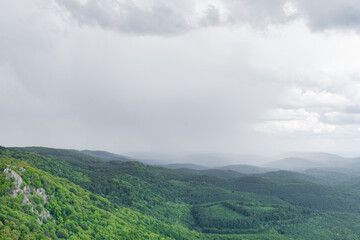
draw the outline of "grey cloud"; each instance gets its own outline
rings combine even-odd
[[[308,26],[314,30],[341,29],[359,29],[360,23],[360,2],[353,0],[336,1],[318,0],[319,1],[305,0],[222,0],[218,6],[210,4],[199,13],[195,9],[195,1],[190,1],[190,11],[185,11],[174,4],[168,2],[154,1],[144,2],[147,7],[142,6],[141,1],[136,4],[131,0],[121,2],[113,0],[102,1],[100,0],[87,0],[85,3],[81,3],[77,0],[55,0],[59,5],[64,7],[71,15],[75,19],[81,24],[90,25],[97,25],[104,28],[122,32],[140,34],[157,34],[162,35],[183,33],[197,28],[220,25],[228,25],[240,23],[249,25],[259,28],[265,28],[270,24],[283,24],[296,19],[304,19]],[[294,13],[288,15],[284,9],[285,4],[292,4],[294,7]],[[220,8],[224,10],[225,13],[220,22]],[[204,11],[206,16],[202,16]]]
[[[310,28],[314,30],[341,29],[353,29],[358,30],[360,26],[360,2],[355,0],[346,0],[342,1],[330,0],[332,1],[324,0],[313,1],[311,0],[276,0],[274,1],[258,0],[253,1],[249,0],[243,0],[239,1],[233,0],[229,0],[225,2],[230,12],[230,20],[235,22],[239,21],[250,24],[254,26],[266,26],[269,24],[281,24],[296,19],[304,19]],[[296,9],[293,15],[287,16],[286,15],[283,8],[286,3],[293,4]]]
[[[106,34],[103,28],[80,28],[65,21],[66,33],[59,31],[50,32],[50,27],[39,31],[34,27],[46,22],[53,27],[48,20],[54,18],[53,12],[36,9],[25,14],[18,27],[9,27],[5,21],[0,21],[1,33],[13,39],[3,41],[6,54],[1,56],[0,75],[0,117],[1,144],[6,146],[23,145],[41,145],[71,148],[98,148],[117,152],[126,151],[205,151],[209,150],[228,151],[247,149],[244,139],[248,142],[249,126],[272,101],[272,92],[277,91],[277,87],[271,84],[267,75],[247,67],[246,54],[242,46],[235,47],[228,44],[218,43],[226,40],[221,35],[209,32],[192,35],[178,35],[172,38],[162,38],[151,36],[131,36],[116,34]],[[22,5],[21,1],[13,1],[18,4],[10,11],[10,7],[0,10],[0,18],[6,16],[12,24],[22,18],[16,10]],[[40,18],[30,18],[33,14]],[[48,44],[42,47],[42,41]],[[223,54],[228,51],[231,55]]]
[[[141,1],[136,4],[131,0],[121,2],[113,0],[104,1],[96,0],[88,0],[84,3],[81,3],[77,0],[55,0],[59,5],[64,7],[71,15],[75,19],[81,24],[90,25],[97,25],[107,29],[123,32],[139,34],[174,34],[183,33],[196,28],[209,26],[238,24],[236,23],[248,24],[254,27],[264,28],[270,24],[283,24],[296,19],[304,19],[308,25],[314,30],[339,29],[358,29],[360,25],[360,2],[352,0],[336,1],[319,0],[317,1],[307,0],[275,0],[271,1],[265,0],[223,0],[219,6],[209,4],[201,13],[195,12],[195,0],[190,5],[191,11],[185,11],[174,4],[163,4],[166,2],[146,2],[147,7],[142,6]],[[285,3],[294,5],[294,13],[288,15],[284,10]],[[220,21],[220,7],[227,13],[222,16],[223,21]],[[204,11],[206,16],[202,16]]]
[[[344,109],[344,112],[346,113],[353,114],[351,113],[356,113],[356,114],[360,113],[360,106],[358,105],[351,105],[353,106],[349,106]]]
[[[253,21],[254,26],[264,26],[262,20],[267,19],[274,23],[285,23],[289,17],[281,15],[283,1],[240,1],[238,6],[205,5],[198,11],[199,17],[194,24],[187,20],[192,11],[180,11],[174,6],[151,5],[147,8],[138,6],[129,1],[113,6],[112,0],[102,1],[89,0],[85,5],[70,0],[58,1],[65,8],[82,24],[101,26],[82,28],[63,19],[48,9],[40,8],[32,1],[13,0],[4,2],[4,7],[0,9],[0,135],[1,145],[41,145],[57,147],[102,149],[116,152],[135,151],[161,151],[166,152],[193,151],[265,152],[289,150],[291,144],[298,151],[305,143],[311,151],[322,143],[325,151],[343,147],[357,149],[358,144],[347,140],[347,132],[337,135],[334,130],[334,148],[327,146],[326,132],[320,137],[311,132],[305,133],[299,132],[297,136],[284,135],[283,143],[277,136],[267,138],[266,134],[253,131],[254,123],[268,120],[267,111],[286,106],[291,109],[303,108],[310,113],[306,123],[311,125],[315,111],[315,124],[333,122],[338,125],[349,125],[360,119],[354,116],[338,117],[324,114],[329,111],[341,111],[348,103],[338,105],[326,100],[316,102],[317,97],[308,99],[300,98],[301,104],[292,103],[290,97],[281,98],[292,85],[315,91],[317,87],[331,93],[348,96],[352,104],[358,102],[354,96],[358,95],[354,85],[354,93],[342,92],[337,88],[344,83],[334,83],[320,71],[325,66],[338,66],[331,70],[340,75],[359,71],[356,66],[339,67],[339,61],[345,64],[354,62],[349,56],[357,56],[358,51],[353,51],[353,46],[344,50],[344,56],[337,58],[336,44],[348,45],[344,38],[350,37],[356,43],[357,37],[340,35],[340,43],[328,40],[327,35],[313,34],[297,24],[275,30],[275,36],[259,34],[251,28],[226,28],[209,26]],[[205,27],[204,31],[196,31],[167,38],[147,34],[173,34],[187,31],[197,27]],[[122,34],[108,34],[107,29],[130,33],[145,34],[141,36]],[[226,21],[226,9],[233,10],[231,23]],[[309,86],[300,79],[304,74],[308,78]],[[356,108],[347,108],[343,111],[358,112]],[[298,120],[291,114],[283,118]],[[306,135],[305,139],[296,138],[302,134]],[[329,83],[327,88],[319,82]],[[300,11],[297,16],[306,16]],[[343,134],[343,138],[335,139]],[[314,41],[317,47],[313,48]]]
[[[360,124],[360,114],[341,112],[335,112],[331,113],[323,114],[321,119],[325,122],[332,124],[339,125],[356,125]]]
[[[66,8],[70,12],[71,16],[81,24],[90,25],[98,25],[104,28],[124,32],[142,34],[171,34],[184,32],[191,28],[187,21],[182,14],[175,11],[174,9],[158,4],[153,5],[150,9],[143,9],[131,1],[120,2],[112,0],[107,1],[93,0],[89,0],[84,3],[83,4],[76,0],[56,0],[58,4]]]
[[[206,11],[206,15],[201,19],[200,24],[204,26],[212,26],[220,24],[220,13],[219,9],[218,9],[214,6],[213,5],[209,5]]]
[[[338,28],[351,29],[351,28],[357,30],[360,28],[360,2],[355,0],[344,0],[340,1],[332,0],[323,0],[313,1],[309,0],[303,1],[297,0],[296,3],[299,7],[300,13],[306,18],[308,23],[310,27],[316,30],[322,30]]]
[[[224,2],[225,8],[229,11],[229,15],[228,19],[229,23],[236,23],[240,22],[244,23],[249,24],[256,27],[265,27],[269,24],[277,24],[287,22],[288,18],[284,14],[282,8],[286,1],[284,0],[275,0],[271,1],[263,0],[257,0],[253,1],[249,0],[225,0]]]

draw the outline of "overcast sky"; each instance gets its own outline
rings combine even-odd
[[[353,0],[289,0],[82,0],[0,0],[0,146],[40,146],[83,149],[100,149],[120,153],[139,151],[160,152],[208,152],[274,154],[291,151],[322,151],[338,153],[360,153],[360,2]]]

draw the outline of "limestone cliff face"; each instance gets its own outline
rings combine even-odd
[[[39,217],[38,220],[39,223],[43,223],[42,221],[43,219],[48,220],[51,216],[49,211],[43,208],[47,201],[49,200],[50,196],[46,194],[45,188],[37,188],[29,186],[24,186],[24,182],[20,174],[23,174],[26,170],[22,168],[14,166],[9,166],[2,171],[5,173],[7,178],[14,184],[15,188],[14,187],[11,197],[17,197],[23,195],[22,205],[28,205],[31,207],[31,211],[37,213]],[[40,203],[35,203],[30,200],[35,194],[44,200]],[[41,206],[41,212],[38,211],[38,206]],[[19,174],[12,169],[18,170]]]

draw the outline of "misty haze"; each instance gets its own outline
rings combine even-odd
[[[355,1],[261,0],[34,0],[0,0],[0,239],[174,239],[321,240],[360,240],[360,17],[360,4]]]

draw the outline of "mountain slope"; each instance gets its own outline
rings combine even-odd
[[[294,171],[303,171],[310,168],[318,168],[327,166],[323,163],[303,158],[289,157],[290,158],[286,158],[275,161],[265,164],[266,167],[276,168],[278,169]]]
[[[144,165],[136,162],[104,161],[92,161],[72,159],[66,154],[62,155],[46,156],[19,150],[0,149],[0,158],[26,162],[37,172],[34,166],[48,172],[39,175],[59,179],[48,174],[65,177],[90,191],[85,190],[75,185],[74,189],[82,194],[64,198],[65,204],[60,207],[62,214],[66,209],[67,205],[72,203],[72,198],[77,201],[77,197],[90,196],[82,200],[88,205],[102,209],[110,214],[110,219],[120,218],[128,224],[128,229],[134,229],[132,224],[139,225],[131,234],[141,234],[145,231],[147,235],[138,235],[136,239],[155,239],[159,238],[194,239],[286,239],[294,238],[309,239],[360,239],[360,194],[349,190],[330,187],[294,179],[274,179],[250,176],[228,179],[189,173],[182,171]],[[10,218],[9,211],[15,210],[11,207],[4,210],[4,219]],[[105,221],[104,227],[112,234],[111,227],[117,227]],[[92,219],[96,216],[96,211],[83,213]],[[0,185],[7,186],[10,180],[5,177]],[[136,222],[131,216],[135,216],[146,220]],[[13,219],[21,222],[19,214]],[[70,185],[64,184],[65,189],[70,189]],[[71,185],[68,180],[55,180],[55,182],[66,181]],[[20,209],[18,213],[24,215],[24,210]],[[8,162],[4,168],[9,165],[17,165]],[[66,216],[66,221],[71,217]],[[129,235],[129,240],[134,235]],[[71,193],[75,190],[67,190]]]
[[[225,170],[229,170],[236,171],[243,174],[257,174],[264,173],[276,170],[275,168],[268,168],[255,166],[249,165],[227,165],[229,166],[219,167],[217,169]]]
[[[326,181],[319,178],[309,175],[301,173],[283,170],[278,170],[280,171],[275,171],[258,174],[253,174],[253,176],[269,178],[291,179],[296,179],[306,181],[308,182],[319,183],[323,184]]]
[[[125,208],[114,208],[108,200],[93,194],[64,179],[54,177],[44,171],[38,170],[17,159],[6,156],[2,152],[0,169],[2,174],[0,176],[2,198],[0,198],[0,234],[3,239],[9,238],[34,239],[47,238],[56,239],[60,238],[83,239],[179,239],[206,239],[205,235],[202,236],[198,233],[189,231],[184,228],[165,224]]]
[[[246,175],[235,171],[229,170],[214,169],[198,170],[186,168],[181,168],[177,170],[179,170],[190,173],[201,175],[213,176],[226,179],[235,178],[244,176]]]
[[[210,168],[203,166],[195,164],[187,163],[176,163],[178,164],[174,164],[158,165],[161,167],[172,169],[186,169],[201,170],[205,170]]]
[[[82,150],[81,153],[87,154],[87,155],[102,159],[106,161],[118,160],[121,161],[132,161],[134,160],[128,157],[123,156],[116,154],[104,151],[102,151],[96,150],[98,151],[90,150]]]

